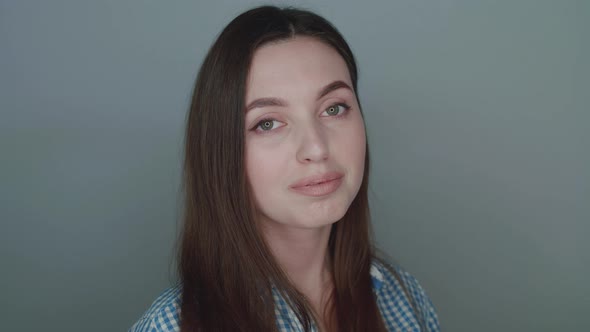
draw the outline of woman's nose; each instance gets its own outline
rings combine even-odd
[[[329,154],[327,133],[322,128],[320,124],[315,123],[313,124],[309,124],[301,129],[296,157],[299,162],[304,163],[320,162],[328,159]]]

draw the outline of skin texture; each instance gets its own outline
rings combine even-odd
[[[256,204],[258,217],[264,236],[277,260],[300,291],[307,295],[317,312],[321,312],[323,297],[330,284],[326,258],[328,239],[332,225],[344,215],[359,190],[363,178],[366,141],[364,123],[346,64],[336,50],[311,37],[297,37],[287,40],[262,46],[254,54],[247,83],[246,106],[262,98],[274,98],[272,103],[257,102],[252,108],[246,111],[246,159],[247,175]],[[325,173],[331,171],[343,173],[342,183],[336,191],[326,196],[314,197],[301,195],[290,188],[292,184],[304,178]],[[336,81],[342,81],[351,88],[338,88],[317,99],[323,88]]]
[[[307,37],[298,37],[264,46],[255,52],[247,85],[246,106],[256,99],[268,97],[282,99],[284,106],[265,106],[252,109],[246,112],[246,160],[247,174],[262,221],[297,228],[315,228],[330,225],[341,218],[358,192],[362,179],[365,155],[365,133],[364,124],[354,92],[346,88],[337,89],[318,100],[318,94],[323,87],[335,81],[341,81],[352,86],[345,62],[334,49],[314,39]],[[319,197],[304,196],[291,190],[289,186],[303,178],[324,173],[329,171],[337,171],[344,174],[343,183],[337,191],[327,196]],[[268,123],[251,131],[261,119],[273,119],[271,130],[262,130],[269,129]],[[335,106],[339,110],[331,109],[332,115],[326,112],[333,104],[344,103],[352,107],[347,111],[343,106]]]

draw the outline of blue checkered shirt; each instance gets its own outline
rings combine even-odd
[[[391,332],[395,331],[414,332],[421,331],[436,332],[440,331],[438,319],[434,306],[428,296],[415,278],[400,268],[395,267],[407,288],[410,298],[403,291],[398,281],[385,266],[375,260],[371,267],[371,275],[378,306],[387,328]],[[179,332],[181,286],[179,285],[168,289],[159,296],[139,320],[130,328],[128,332]],[[278,293],[274,291],[275,314],[279,331],[284,332],[303,332],[303,326],[287,303]],[[411,300],[417,311],[412,310]],[[317,331],[314,326],[313,331]]]

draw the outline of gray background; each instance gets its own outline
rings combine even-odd
[[[372,2],[334,1],[295,2],[326,16],[342,31],[354,50],[360,66],[360,94],[368,126],[373,159],[371,198],[375,233],[380,246],[420,280],[437,307],[444,331],[537,331],[590,330],[590,287],[587,281],[590,274],[590,185],[589,34],[590,6],[588,1],[542,1],[404,0]],[[204,54],[220,30],[236,15],[258,1],[104,1],[58,0],[48,1],[0,0],[0,260],[0,313],[3,331],[125,331],[174,278],[174,241],[180,215],[179,182],[184,120],[194,78]]]

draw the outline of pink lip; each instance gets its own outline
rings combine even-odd
[[[333,192],[338,189],[342,182],[343,174],[338,172],[329,172],[316,176],[308,177],[298,181],[290,186],[290,190],[291,189],[299,193],[304,195],[317,197],[327,195]]]

